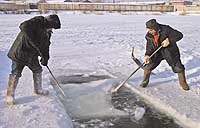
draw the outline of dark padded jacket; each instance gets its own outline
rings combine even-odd
[[[51,34],[47,32],[46,28],[47,20],[42,16],[37,16],[21,23],[19,27],[21,31],[19,33],[13,44],[10,49],[8,53],[8,57],[17,62],[26,64],[31,63],[36,60],[38,61],[38,56],[40,56],[44,59],[48,61],[49,57],[49,52],[50,38]]]
[[[152,61],[157,61],[155,60],[159,58],[157,57],[160,57],[166,60],[170,66],[174,66],[179,59],[180,61],[180,53],[177,44],[175,43],[183,38],[183,34],[180,32],[167,25],[165,25],[159,24],[158,36],[159,36],[158,40],[159,44],[160,45],[156,46],[154,40],[153,35],[152,35],[149,33],[147,33],[145,37],[147,41],[146,47],[146,51],[145,55],[149,55],[150,56],[161,44],[166,38],[168,38],[170,43],[167,47],[160,49],[160,51],[152,57]]]

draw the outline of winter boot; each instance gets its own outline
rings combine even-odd
[[[186,91],[190,90],[189,89],[189,87],[186,81],[185,74],[184,70],[183,72],[179,73],[178,72],[179,83],[182,88]]]
[[[14,99],[15,101],[14,97],[16,88],[18,83],[19,77],[15,76],[17,75],[10,74],[9,77],[7,88],[6,101],[7,104],[10,105],[14,105],[15,103],[15,102]]]
[[[144,69],[144,77],[142,83],[141,82],[140,86],[145,88],[147,85],[148,85],[151,72],[150,70]]]
[[[42,73],[33,73],[34,88],[34,93],[38,95],[48,95],[49,93],[49,91],[47,90],[43,90],[42,87]]]

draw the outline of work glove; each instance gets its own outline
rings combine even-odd
[[[144,57],[144,64],[148,64],[150,60],[150,56],[146,55]]]
[[[170,43],[168,38],[167,38],[161,43],[162,47],[167,47]]]
[[[40,60],[40,61],[43,66],[47,66],[48,62],[48,60],[43,58],[43,56]]]

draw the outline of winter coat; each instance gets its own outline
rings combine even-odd
[[[166,48],[161,48],[160,51],[159,51],[153,56],[151,60],[154,61],[160,57],[163,59],[167,59],[166,60],[170,66],[174,66],[179,59],[180,61],[180,53],[177,44],[175,43],[183,38],[183,34],[180,32],[167,25],[157,24],[159,25],[158,36],[158,41],[159,45],[157,47],[154,41],[153,35],[152,35],[149,33],[147,33],[145,37],[147,41],[146,47],[146,51],[145,55],[149,55],[150,56],[161,44],[166,38],[168,38],[170,43],[169,46],[165,47]]]
[[[51,34],[47,32],[46,26],[47,22],[47,20],[42,16],[37,16],[20,24],[19,28],[21,30],[18,35],[10,49],[8,53],[8,57],[17,62],[26,64],[31,63],[31,62],[37,60],[38,62],[38,56],[40,56],[44,59],[48,61],[49,57],[49,52],[50,38]]]

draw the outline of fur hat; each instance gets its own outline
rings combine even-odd
[[[156,20],[157,19],[152,19],[146,22],[146,28],[151,29],[158,30],[159,29],[159,25]]]
[[[54,14],[50,15],[49,15],[45,17],[47,20],[47,28],[49,28],[60,29],[61,27],[60,19],[59,19],[58,15]]]

